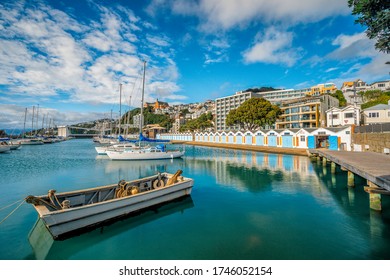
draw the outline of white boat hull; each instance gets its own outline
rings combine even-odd
[[[10,147],[7,145],[3,145],[1,146],[0,147],[0,153],[4,153],[10,151]]]
[[[55,239],[62,235],[78,230],[96,225],[109,220],[130,214],[137,211],[191,194],[193,183],[193,179],[185,178],[181,181],[169,186],[150,190],[133,195],[119,198],[110,199],[105,201],[72,208],[53,211],[48,210],[47,206],[41,205],[34,205],[40,217]],[[76,192],[57,194],[58,197],[67,195],[70,197],[75,194]],[[110,188],[116,187],[116,185],[106,186]],[[155,175],[149,178],[157,178]],[[81,194],[83,191],[76,191]]]
[[[112,160],[151,160],[168,159],[179,158],[183,156],[185,152],[179,151],[156,152],[154,153],[146,153],[139,151],[127,151],[121,152],[111,151],[107,151],[106,153],[108,157]]]

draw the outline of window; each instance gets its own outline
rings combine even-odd
[[[344,118],[353,118],[353,113],[345,113],[344,116]]]
[[[300,141],[303,142],[305,141],[305,136],[303,135],[300,136]]]
[[[338,119],[339,118],[339,114],[332,114],[331,117],[331,119]]]
[[[378,118],[379,116],[379,112],[371,112],[373,113],[369,113],[369,118]]]

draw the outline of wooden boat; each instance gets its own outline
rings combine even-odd
[[[105,226],[105,230],[99,230],[99,228],[93,228],[97,231],[84,235],[79,235],[79,233],[71,234],[62,237],[61,240],[65,240],[69,238],[77,238],[77,242],[72,242],[66,244],[66,249],[61,241],[52,239],[53,237],[46,227],[42,219],[38,218],[28,235],[28,240],[33,250],[36,259],[42,260],[47,258],[48,255],[50,260],[54,258],[50,255],[56,255],[56,258],[60,253],[60,259],[68,259],[81,250],[91,248],[95,246],[99,243],[104,242],[135,228],[173,214],[178,214],[193,208],[194,204],[191,196],[187,196],[165,203],[159,204],[149,211],[145,210],[135,214],[124,217],[124,219],[117,219],[120,221],[126,221],[121,223],[111,223],[111,221],[102,224],[101,226]],[[80,242],[84,245],[81,247],[79,246]],[[82,233],[90,232],[87,230]]]
[[[123,179],[117,184],[61,193],[56,194],[54,190],[49,190],[48,195],[36,196],[29,195],[25,200],[33,205],[39,216],[52,235],[54,239],[81,229],[94,226],[106,221],[124,216],[140,210],[173,200],[185,196],[190,195],[193,185],[192,179],[181,176],[182,171],[178,170],[175,174],[161,173],[148,177],[127,182]]]

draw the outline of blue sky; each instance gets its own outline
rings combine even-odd
[[[123,111],[130,107],[140,105],[140,92],[143,60],[147,61],[145,100],[150,102],[158,99],[173,104],[200,102],[232,94],[237,91],[253,87],[269,86],[276,88],[303,88],[326,82],[333,82],[340,88],[343,81],[359,78],[369,83],[389,79],[389,56],[375,50],[373,41],[366,38],[364,27],[355,24],[346,0],[197,0],[76,1],[66,0],[6,1],[0,2],[0,128],[23,127],[25,107],[31,120],[32,106],[39,106],[41,115],[55,120],[56,124],[70,124],[109,116],[112,109],[115,116],[119,111],[119,83],[123,84],[122,97]]]

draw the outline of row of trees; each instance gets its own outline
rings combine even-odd
[[[371,91],[367,91],[359,93],[362,97],[363,102],[366,102],[360,106],[362,107],[360,108],[364,109],[380,104],[388,104],[388,103],[390,99],[390,92],[383,92],[379,90],[369,90]]]

